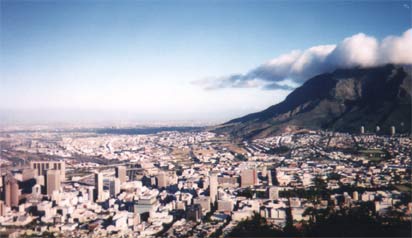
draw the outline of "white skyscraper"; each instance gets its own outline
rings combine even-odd
[[[60,190],[61,182],[61,175],[59,170],[47,170],[46,177],[46,185],[47,195],[51,196],[53,193],[53,191],[57,191]]]
[[[211,172],[209,176],[209,184],[210,196],[210,200],[212,204],[216,204],[215,203],[217,199],[218,181],[218,177],[216,172]]]
[[[157,180],[157,184],[158,188],[164,188],[168,186],[168,182],[169,178],[167,173],[163,171],[159,172],[159,173],[156,178]]]
[[[361,126],[360,129],[360,133],[363,134],[365,133],[365,129],[364,126]]]
[[[95,192],[94,200],[98,202],[102,201],[103,199],[103,174],[96,172],[95,175],[95,188],[94,192]]]
[[[395,126],[391,126],[390,128],[390,132],[391,136],[394,136],[396,134],[396,130]]]
[[[124,166],[119,166],[115,168],[115,173],[116,179],[117,177],[120,181],[120,183],[122,183],[126,182],[126,167]]]

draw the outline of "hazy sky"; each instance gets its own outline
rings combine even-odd
[[[192,119],[223,120],[260,110],[282,100],[296,84],[286,81],[285,87],[236,87],[205,88],[200,82],[236,74],[246,74],[263,63],[296,49],[304,50],[316,45],[334,45],[358,33],[363,33],[381,42],[388,35],[400,36],[411,27],[411,1],[210,1],[12,1],[1,0],[0,103],[3,119],[44,118],[59,120],[89,119],[166,120],[188,120]]]

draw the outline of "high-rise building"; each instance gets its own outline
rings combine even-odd
[[[46,191],[48,196],[52,196],[53,192],[55,191],[59,191],[61,186],[61,174],[59,170],[47,170],[46,175]]]
[[[11,174],[8,174],[3,177],[3,187],[5,205],[11,207],[17,207],[19,203],[20,192],[18,182]]]
[[[49,170],[59,170],[60,172],[60,181],[65,181],[65,162],[63,161],[30,161],[30,168],[35,169],[36,171],[36,176],[46,176],[46,171]]]
[[[0,200],[0,216],[5,216],[6,212],[6,208],[4,202]]]
[[[96,190],[92,187],[88,187],[87,189],[88,195],[88,200],[92,202],[93,200],[94,202],[94,190]]]
[[[365,129],[364,126],[361,126],[360,129],[360,133],[363,134],[365,133]]]
[[[354,191],[353,194],[353,200],[357,201],[358,199],[359,201],[359,195],[357,191]]]
[[[156,176],[157,183],[157,187],[160,188],[164,188],[168,186],[168,176],[166,172],[162,171]]]
[[[390,132],[391,136],[394,136],[396,134],[396,130],[395,126],[391,126],[390,128]]]
[[[140,214],[141,214],[152,211],[154,209],[158,206],[158,202],[156,196],[158,195],[157,194],[153,189],[152,191],[148,191],[141,196],[140,196],[139,200],[135,201],[134,207],[134,211]]]
[[[94,201],[101,202],[103,199],[103,174],[98,172],[96,172],[95,175],[95,184],[94,197]]]
[[[116,179],[117,177],[120,181],[120,183],[122,183],[126,182],[126,167],[124,166],[119,166],[115,168],[115,173]]]
[[[200,205],[198,204],[193,204],[188,207],[186,213],[186,219],[189,220],[196,221],[196,222],[200,221],[202,214],[202,209]]]
[[[218,183],[218,177],[216,172],[211,172],[209,176],[209,184],[210,202],[214,205],[217,199]]]
[[[245,169],[241,171],[241,187],[244,187],[253,186],[257,184],[257,174],[255,169]]]
[[[272,186],[274,187],[270,187],[269,190],[269,199],[272,200],[278,200],[279,198],[279,188],[276,186]]]
[[[204,196],[196,198],[193,200],[193,204],[197,204],[201,205],[202,210],[203,214],[204,214],[208,213],[211,209],[210,201],[210,197]]]
[[[110,181],[110,187],[109,185],[110,195],[112,197],[116,197],[120,192],[120,179],[118,178],[114,178],[114,179]]]
[[[269,169],[268,174],[267,178],[268,176],[268,186],[269,186],[273,185],[273,181],[272,176],[273,170],[271,169]]]

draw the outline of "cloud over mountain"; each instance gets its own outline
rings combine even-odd
[[[307,79],[319,74],[333,71],[339,68],[364,67],[370,67],[382,65],[390,63],[399,64],[412,64],[412,28],[406,31],[400,36],[389,36],[380,41],[374,37],[361,33],[348,37],[336,45],[320,45],[309,48],[305,50],[294,50],[289,53],[281,55],[244,74],[236,74],[222,77],[205,79],[194,83],[201,85],[207,89],[215,89],[233,87],[260,87],[264,89],[291,89],[302,83]]]

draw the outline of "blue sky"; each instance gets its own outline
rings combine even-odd
[[[296,49],[303,50],[316,45],[336,44],[345,38],[361,32],[379,39],[392,35],[400,35],[411,27],[411,5],[409,1],[209,1],[10,1],[1,0],[1,10],[0,109],[7,114],[19,111],[41,114],[47,119],[45,112],[81,120],[85,113],[91,118],[101,115],[116,115],[115,119],[123,118],[129,120],[225,120],[262,109],[282,100],[291,90],[263,90],[259,88],[227,88],[216,90],[206,90],[192,82],[205,79],[246,72],[273,58]]]

